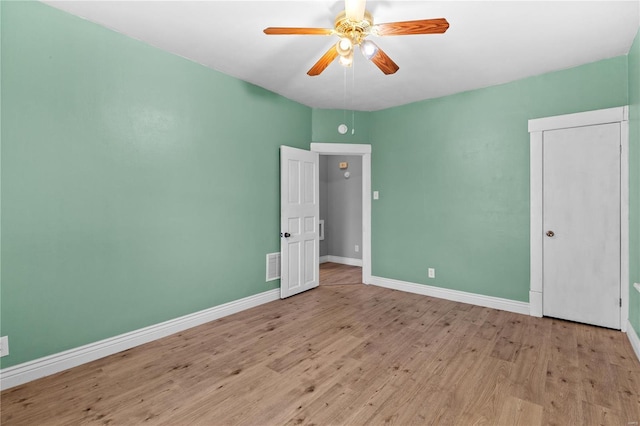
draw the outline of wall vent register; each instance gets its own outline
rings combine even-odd
[[[280,279],[281,275],[281,256],[279,252],[275,253],[271,253],[266,255],[266,282],[270,281]]]

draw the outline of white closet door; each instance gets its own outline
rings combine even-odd
[[[614,123],[547,131],[543,132],[543,252],[543,315],[618,329],[620,328],[620,258],[621,254],[620,217],[620,123]]]

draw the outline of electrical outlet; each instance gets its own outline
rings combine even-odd
[[[428,277],[431,278],[435,278],[435,269],[433,268],[428,268]]]
[[[8,336],[2,336],[4,337],[0,337],[0,357],[3,357],[9,355],[9,349]]]
[[[355,252],[359,252],[360,248],[359,245],[355,245],[355,250],[354,248]]]

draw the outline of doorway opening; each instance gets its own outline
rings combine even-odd
[[[369,284],[371,275],[371,203],[370,199],[371,189],[371,145],[362,144],[311,143],[311,151],[320,154],[320,218],[322,225],[321,233],[324,237],[321,244],[318,260],[320,264],[320,285],[326,285],[362,283]],[[325,167],[324,180],[322,175]]]
[[[358,284],[362,282],[362,157],[351,155],[319,155],[319,209],[321,228],[320,232],[319,253],[320,257],[319,280],[319,285]]]

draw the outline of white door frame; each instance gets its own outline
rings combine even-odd
[[[620,291],[622,303],[620,314],[620,326],[624,333],[627,329],[629,306],[629,227],[628,219],[629,205],[629,171],[628,148],[629,133],[628,122],[628,106],[612,108],[529,120],[528,126],[530,137],[530,284],[529,303],[531,316],[542,317],[543,311],[543,213],[543,131],[612,123],[620,123],[621,129],[621,165],[620,172],[621,186],[620,212],[621,252],[620,273],[621,287]]]
[[[353,155],[362,157],[362,257],[362,280],[364,284],[371,284],[371,144],[351,144],[329,143],[311,143],[310,148],[311,152],[317,152],[321,155]]]

